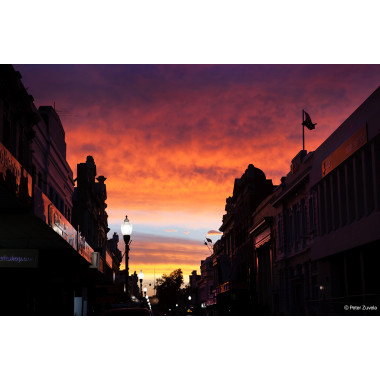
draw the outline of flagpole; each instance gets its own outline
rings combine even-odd
[[[302,119],[303,135],[303,150],[305,150],[305,146],[304,135],[304,110],[302,110]]]

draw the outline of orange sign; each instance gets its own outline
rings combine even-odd
[[[364,125],[348,139],[329,156],[322,162],[322,178],[338,166],[356,151],[364,145],[367,141],[367,127],[368,126]]]

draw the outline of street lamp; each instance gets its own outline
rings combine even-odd
[[[130,239],[132,231],[132,225],[129,221],[127,215],[121,227],[121,232],[122,232],[125,244],[125,264],[126,276],[125,283],[126,295],[126,299],[129,300],[128,281],[129,283],[129,252],[130,248],[129,248],[131,241]]]
[[[141,299],[143,295],[142,292],[142,283],[144,276],[144,275],[141,269],[140,272],[138,275],[138,277],[140,281],[140,289]]]
[[[143,290],[145,295],[147,295],[147,287],[144,287]]]

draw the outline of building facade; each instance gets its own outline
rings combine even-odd
[[[87,289],[87,272],[91,259],[91,249],[79,253],[76,231],[65,217],[65,203],[58,198],[50,199],[48,195],[48,187],[43,185],[43,171],[39,170],[41,180],[38,184],[37,168],[42,169],[44,160],[60,169],[64,166],[69,176],[71,172],[66,162],[59,161],[52,151],[48,153],[46,141],[42,139],[46,125],[41,113],[37,111],[32,98],[27,92],[21,81],[21,75],[9,65],[0,65],[0,306],[0,315],[70,315],[87,313],[87,298],[77,293],[78,289]],[[68,191],[66,195],[66,205],[70,206],[70,181],[67,181]],[[53,133],[46,137],[52,140],[54,144],[60,142]],[[52,184],[52,178],[56,173],[45,173]]]
[[[226,211],[221,228],[223,237],[215,243],[212,258],[214,269],[215,290],[218,314],[289,315],[376,315],[380,315],[380,278],[378,274],[380,243],[380,87],[312,153],[302,150],[291,160],[290,170],[278,186],[260,186],[263,190],[244,197],[250,190],[258,189],[259,185],[246,187],[243,178],[235,180],[234,193],[226,202]],[[257,178],[266,178],[258,172]],[[246,183],[249,176],[246,170]]]
[[[83,236],[72,218],[73,174],[66,160],[65,133],[60,119],[53,107],[40,107],[38,111],[21,81],[21,75],[10,65],[0,65],[0,315],[85,315],[93,313],[96,301],[95,293],[96,285],[112,278],[113,270],[120,262],[119,252],[111,252],[107,247],[107,230],[105,207],[106,191],[103,177],[99,177],[93,190],[99,204],[98,209],[97,227],[99,232],[97,239],[92,239],[94,235]],[[108,267],[111,276],[106,278]],[[100,252],[99,247],[105,249]]]
[[[216,308],[219,314],[250,314],[254,305],[255,279],[255,272],[252,242],[252,238],[249,232],[252,224],[252,214],[260,204],[273,190],[272,181],[267,179],[264,173],[259,169],[250,164],[241,178],[235,179],[233,196],[226,199],[225,213],[220,229],[223,233],[222,238],[214,244],[214,251],[211,257],[213,264],[216,281],[215,286]]]
[[[32,144],[33,154],[33,162],[34,182],[43,193],[47,194],[49,198],[69,222],[71,222],[72,212],[72,200],[74,189],[73,173],[69,165],[66,160],[66,151],[65,132],[60,119],[54,108],[50,106],[42,106],[37,110],[41,118],[35,127],[35,137]]]

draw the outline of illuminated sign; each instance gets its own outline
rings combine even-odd
[[[22,249],[0,249],[0,268],[38,268],[38,250]]]
[[[364,145],[367,141],[367,127],[368,126],[364,125],[340,146],[329,156],[322,162],[322,178],[338,166],[356,151]]]
[[[76,250],[78,249],[77,244],[78,239],[77,236],[77,232],[75,229],[59,211],[53,204],[49,204],[48,209],[48,218],[49,224],[55,232],[61,236],[64,239]]]
[[[87,261],[92,265],[92,256],[93,250],[86,241],[84,236],[81,236],[80,232],[77,231],[51,202],[48,207],[48,223],[56,233],[60,235],[64,239]]]
[[[84,236],[82,237],[79,231],[78,240],[78,253],[84,258],[91,264],[92,262],[92,253],[94,252],[92,248],[90,247],[86,241]]]
[[[25,199],[31,198],[32,194],[32,178],[28,173],[10,152],[0,143],[0,182],[4,182],[6,186],[13,190],[18,198]]]

